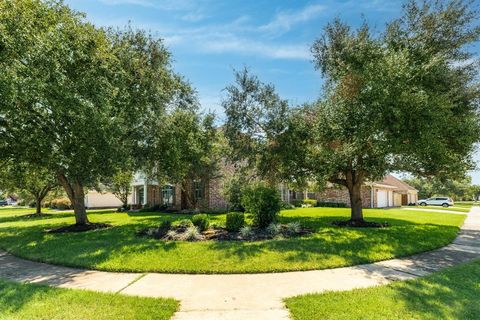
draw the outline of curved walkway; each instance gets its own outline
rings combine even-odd
[[[181,301],[181,306],[174,319],[178,320],[185,319],[224,319],[228,320],[259,319],[289,319],[289,314],[281,299],[301,294],[331,290],[347,290],[384,284],[397,280],[406,280],[426,275],[443,268],[466,262],[480,257],[480,207],[473,207],[453,244],[436,250],[400,259],[395,259],[369,264],[335,269],[265,274],[209,275],[170,274],[148,273],[118,273],[84,270],[39,263],[21,259],[0,251],[0,277],[16,281],[44,284],[66,288],[76,288],[119,293],[123,294],[154,297],[172,297]]]

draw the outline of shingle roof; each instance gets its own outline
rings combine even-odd
[[[390,175],[386,175],[382,181],[377,181],[374,183],[383,184],[384,184],[396,187],[399,191],[406,191],[410,190],[413,191],[417,191],[416,189],[397,178],[392,175],[388,174]]]

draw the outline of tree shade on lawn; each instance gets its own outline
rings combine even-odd
[[[85,319],[94,320],[113,320],[120,319],[129,320],[152,319],[167,320],[171,318],[178,307],[178,302],[173,299],[135,297],[116,294],[102,293],[82,290],[62,289],[39,285],[14,283],[0,279],[0,318],[12,320],[34,319],[69,320]]]
[[[446,245],[454,239],[464,219],[465,215],[421,211],[366,209],[365,214],[372,221],[390,223],[390,228],[343,228],[332,226],[331,221],[348,218],[349,208],[300,208],[282,211],[279,219],[281,223],[298,222],[315,232],[306,237],[248,242],[237,241],[227,242],[168,242],[136,236],[136,232],[146,227],[157,226],[164,220],[179,221],[192,216],[180,214],[164,214],[156,212],[118,213],[110,211],[89,212],[92,222],[112,224],[113,228],[82,233],[46,234],[44,230],[70,224],[74,214],[66,212],[49,215],[42,219],[21,217],[27,212],[19,210],[0,209],[0,247],[18,256],[33,260],[70,266],[113,271],[123,271],[187,273],[243,273],[287,271],[332,268],[373,262],[430,250]],[[210,215],[212,224],[225,225],[225,215]]]
[[[446,319],[480,319],[480,306],[477,301],[480,294],[480,259],[470,263],[450,268],[420,279],[394,283],[390,285],[342,292],[330,292],[322,294],[310,294],[286,299],[286,304],[289,309],[294,320],[310,320],[323,319],[328,320],[383,319],[423,319],[427,320]]]
[[[85,188],[92,188],[122,170],[141,167],[151,154],[152,140],[160,131],[163,118],[170,111],[178,107],[194,112],[195,101],[190,87],[181,77],[172,70],[170,56],[161,39],[152,36],[146,32],[129,29],[119,30],[97,28],[81,14],[70,9],[63,2],[32,0],[0,1],[0,26],[3,44],[0,53],[0,141],[0,160],[16,163],[27,163],[33,166],[44,167],[54,175],[70,199],[75,213],[75,224],[82,226],[89,224],[85,206]],[[156,162],[164,160],[157,157]]]

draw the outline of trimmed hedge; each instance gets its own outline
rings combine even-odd
[[[317,202],[316,206],[319,207],[335,207],[344,208],[348,206],[344,203],[334,202]]]
[[[308,205],[314,207],[317,205],[317,200],[313,199],[304,199],[303,202],[304,205]]]
[[[210,219],[208,215],[206,214],[195,214],[197,215],[193,215],[191,220],[192,220],[194,226],[195,226],[200,230],[198,231],[203,231],[207,230],[210,224]]]

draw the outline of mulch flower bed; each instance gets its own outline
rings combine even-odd
[[[140,230],[137,234],[139,236],[151,237],[156,239],[168,241],[207,241],[211,240],[216,241],[248,241],[265,240],[279,238],[288,238],[302,236],[312,234],[313,230],[307,228],[299,227],[294,230],[287,225],[277,224],[275,230],[271,228],[262,229],[253,227],[243,230],[243,232],[235,232],[229,231],[225,228],[217,226],[213,226],[202,232],[192,230],[196,227],[172,226],[169,228],[161,227],[153,227]]]
[[[44,232],[49,233],[68,233],[83,232],[87,231],[103,229],[110,228],[113,226],[108,224],[102,223],[86,223],[88,224],[77,225],[77,224],[59,227],[60,228],[49,229]]]

